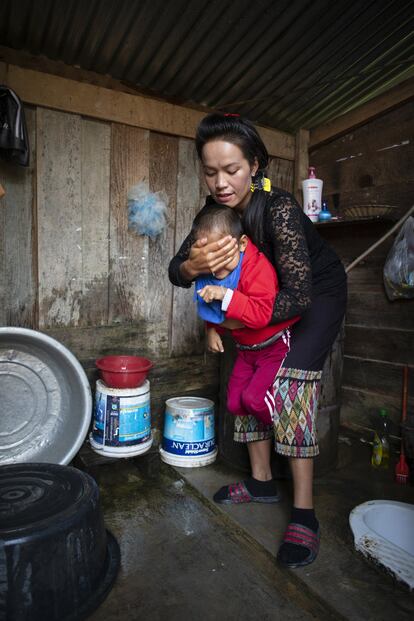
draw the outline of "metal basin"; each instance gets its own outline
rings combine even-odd
[[[90,426],[92,411],[91,390],[85,373],[80,364],[71,352],[59,342],[43,333],[25,328],[5,327],[0,329],[0,387],[2,418],[0,433],[0,465],[24,462],[45,462],[65,465],[69,463],[78,451],[84,441]]]

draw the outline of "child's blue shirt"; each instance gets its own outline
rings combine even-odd
[[[211,275],[202,275],[196,278],[195,283],[194,300],[197,300],[197,308],[198,314],[202,319],[211,323],[220,324],[225,320],[225,313],[222,309],[222,302],[219,300],[214,300],[208,304],[198,295],[197,291],[208,285],[222,286],[234,290],[236,289],[240,278],[242,264],[244,252],[241,252],[238,264],[234,270],[229,275],[222,279],[218,279]]]

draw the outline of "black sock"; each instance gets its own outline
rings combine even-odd
[[[252,477],[248,477],[250,478],[244,480],[246,487],[252,496],[262,497],[267,496],[278,496],[276,481],[273,479],[265,481],[258,480]]]
[[[317,531],[319,524],[316,518],[314,509],[304,509],[293,507],[291,515],[291,522],[300,524],[309,528],[315,532]]]
[[[278,555],[279,559],[286,564],[291,564],[300,563],[307,558],[309,554],[309,550],[301,546],[291,543],[283,543],[279,550]],[[294,523],[300,524],[309,528],[316,533],[319,527],[319,523],[316,518],[314,509],[303,509],[292,507],[291,522]]]

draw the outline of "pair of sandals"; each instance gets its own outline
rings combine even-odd
[[[320,542],[320,530],[315,531],[301,524],[290,522],[285,532],[281,546],[278,553],[277,558],[280,563],[290,568],[295,568],[305,566],[313,562],[318,555]],[[264,496],[253,496],[249,491],[243,481],[223,487],[216,495],[215,501],[221,504],[241,504],[253,502],[267,504],[280,502],[280,494]],[[289,562],[283,553],[284,544],[293,544],[307,550],[308,554],[304,559],[298,562]]]

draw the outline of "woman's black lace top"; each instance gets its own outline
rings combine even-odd
[[[329,291],[333,293],[336,287],[343,287],[346,280],[344,269],[337,255],[319,234],[292,195],[275,187],[267,196],[263,225],[263,239],[254,241],[260,250],[264,253],[274,266],[278,276],[280,290],[275,301],[272,323],[276,323],[301,314],[311,305],[312,296]],[[171,260],[169,268],[169,278],[173,285],[190,288],[191,283],[183,279],[180,272],[180,264],[188,258],[190,249],[195,240],[190,234],[184,241],[175,257]]]

